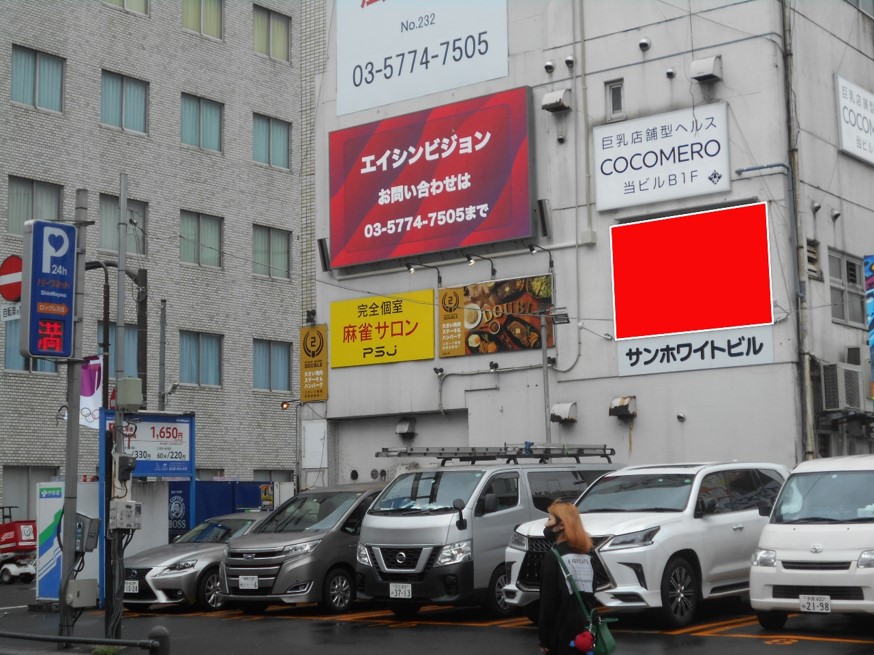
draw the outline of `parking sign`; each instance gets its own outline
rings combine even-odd
[[[77,230],[74,225],[48,221],[26,221],[24,228],[24,265],[22,279],[22,305],[20,339],[20,351],[23,356],[68,359],[73,355],[74,308],[77,244]]]

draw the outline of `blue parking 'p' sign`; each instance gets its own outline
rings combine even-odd
[[[23,356],[65,359],[72,357],[74,324],[74,308],[77,252],[77,229],[74,225],[48,221],[33,220],[25,222],[22,282],[22,304],[19,350]]]

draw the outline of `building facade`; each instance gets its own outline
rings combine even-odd
[[[298,397],[297,337],[312,291],[302,292],[301,278],[312,275],[313,260],[300,245],[312,239],[306,216],[313,213],[311,134],[313,67],[321,67],[317,48],[324,35],[321,2],[165,0],[90,0],[86,2],[6,2],[0,12],[0,95],[3,99],[0,126],[0,259],[22,252],[25,220],[73,220],[77,188],[88,190],[87,261],[116,263],[119,206],[127,195],[127,224],[124,376],[142,377],[145,409],[196,413],[196,470],[199,478],[290,480],[299,458],[295,412],[282,412],[281,403]],[[0,378],[0,455],[3,504],[18,505],[32,517],[34,484],[65,472],[66,365],[22,357],[18,348],[18,319],[11,319],[0,330],[4,358]],[[100,268],[86,272],[82,330],[83,356],[101,353],[104,279]],[[95,475],[98,458],[97,430],[81,426],[78,475]],[[109,267],[111,341],[114,345],[118,275]],[[118,370],[112,356],[107,373],[111,386]]]
[[[535,1],[453,2],[365,2],[338,0],[326,8],[329,50],[316,113],[316,241],[323,256],[316,277],[317,319],[331,348],[326,398],[303,407],[328,419],[329,473],[340,482],[388,475],[410,461],[377,457],[384,448],[603,444],[616,450],[616,461],[632,463],[726,459],[769,460],[790,465],[809,457],[872,452],[871,366],[865,305],[865,256],[874,252],[872,121],[874,102],[874,9],[870,2],[712,1],[675,6],[632,0]]]

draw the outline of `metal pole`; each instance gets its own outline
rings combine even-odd
[[[547,331],[548,311],[544,309],[541,313],[540,335],[542,355],[543,385],[544,409],[545,431],[545,441],[546,445],[551,445],[551,428],[550,415],[551,411],[549,393],[548,363],[547,340]]]
[[[162,412],[165,408],[166,395],[165,394],[166,382],[165,378],[166,336],[166,299],[161,299],[160,304],[160,335],[159,358],[158,387],[158,410]]]
[[[71,608],[67,606],[66,597],[67,584],[73,575],[76,557],[75,549],[79,442],[78,409],[80,405],[83,313],[88,193],[87,189],[77,189],[74,223],[77,229],[76,248],[77,252],[74,300],[74,313],[72,355],[67,364],[67,397],[68,417],[66,431],[65,488],[63,510],[62,576],[59,588],[59,636],[71,636],[74,624]]]

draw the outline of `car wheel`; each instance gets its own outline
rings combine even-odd
[[[697,610],[699,602],[699,595],[697,577],[691,564],[684,557],[674,557],[668,562],[662,578],[661,587],[662,612],[669,625],[673,627],[681,627],[689,625],[692,621]]]
[[[8,568],[4,568],[0,573],[0,581],[4,584],[11,584],[13,580],[13,576]]]
[[[203,573],[198,583],[196,597],[196,604],[199,609],[205,611],[214,611],[219,609],[223,606],[223,601],[220,594],[221,586],[219,572],[218,568],[210,568]]]
[[[783,628],[787,621],[788,615],[786,612],[776,611],[767,611],[763,612],[758,612],[757,617],[758,621],[762,627],[768,630],[779,630]]]
[[[491,576],[487,592],[487,596],[483,606],[490,615],[494,617],[505,617],[513,613],[513,607],[507,603],[503,591],[503,587],[509,583],[506,566],[501,563],[495,570]]]
[[[414,603],[408,604],[395,604],[390,607],[393,614],[399,619],[406,620],[413,620],[417,615],[421,606],[420,604]]]
[[[255,615],[264,613],[268,606],[268,602],[242,602],[237,605],[237,608],[243,613],[249,615]]]
[[[353,599],[353,591],[352,578],[349,572],[341,568],[336,568],[329,571],[324,580],[322,592],[321,607],[326,611],[333,613],[342,613],[348,611]]]

